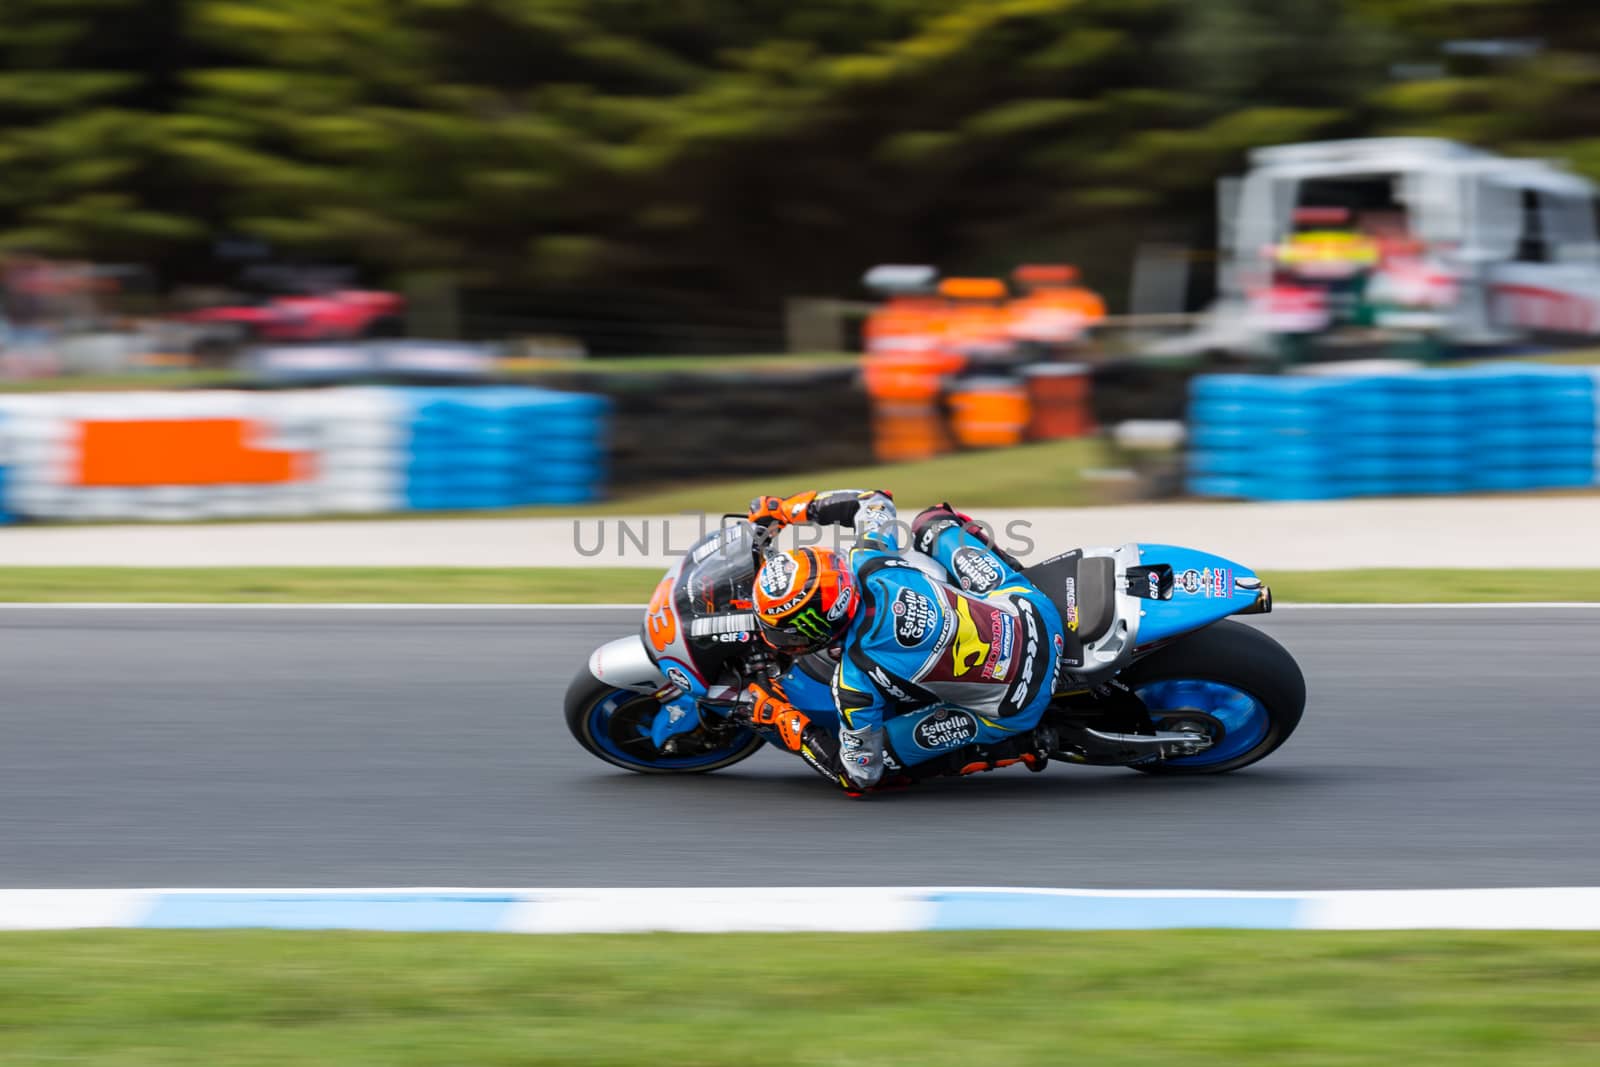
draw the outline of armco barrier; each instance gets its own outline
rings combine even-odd
[[[0,398],[0,452],[12,458],[5,476],[4,508],[20,518],[78,519],[181,519],[402,511],[415,508],[469,508],[592,500],[604,485],[605,401],[532,389],[422,390],[374,387],[263,393],[211,391],[32,395]]]
[[[1446,372],[1415,372],[1340,379],[1219,375],[1197,377],[1191,387],[1188,489],[1196,495],[1275,500],[1311,500],[1366,495],[1406,495],[1587,486],[1595,484],[1597,454],[1596,377],[1584,368],[1519,365]]]

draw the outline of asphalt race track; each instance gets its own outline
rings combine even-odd
[[[591,647],[637,625],[634,611],[310,610],[0,609],[0,886],[565,886],[873,884],[1275,889],[1600,885],[1600,718],[1594,650],[1600,647],[1600,609],[1299,609],[1260,621],[1301,658],[1312,697],[1301,729],[1283,750],[1255,768],[1220,778],[1152,779],[1127,771],[1054,767],[1042,776],[1017,768],[860,802],[844,800],[795,760],[770,750],[717,775],[674,779],[628,775],[586,756],[569,737],[560,716],[561,694]]]

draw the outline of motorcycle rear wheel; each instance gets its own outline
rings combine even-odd
[[[1159,729],[1195,728],[1216,737],[1213,747],[1197,755],[1134,766],[1143,773],[1163,775],[1219,774],[1239,769],[1268,756],[1287,740],[1302,719],[1306,695],[1303,675],[1292,655],[1268,634],[1238,621],[1224,620],[1187,636],[1137,662],[1120,677],[1140,696]]]
[[[739,730],[727,741],[705,745],[700,751],[669,755],[658,752],[641,726],[647,727],[660,705],[652,696],[604,685],[585,666],[569,685],[565,700],[565,717],[570,733],[587,752],[612,765],[642,774],[697,774],[718,770],[747,758],[764,745],[763,739],[751,730]],[[679,736],[679,745],[694,744],[697,732]]]

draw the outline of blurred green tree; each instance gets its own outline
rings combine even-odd
[[[846,292],[866,265],[891,258],[995,269],[1024,256],[1063,251],[1120,266],[1139,235],[1207,219],[1215,177],[1238,168],[1251,145],[1383,131],[1440,133],[1502,148],[1564,154],[1600,177],[1600,25],[1562,0],[586,0],[10,0],[0,32],[0,246],[151,262],[172,277],[208,270],[211,241],[234,233],[266,239],[280,255],[350,259],[386,276],[443,271],[469,285],[526,291],[651,290],[692,308],[718,302],[774,311],[785,294]],[[1449,42],[1537,39],[1513,56]]]
[[[0,25],[0,227],[0,248],[107,259],[162,260],[203,236],[206,226],[188,210],[186,192],[173,180],[165,154],[169,118],[178,105],[178,82],[173,72],[182,64],[183,40],[181,0],[9,0]]]

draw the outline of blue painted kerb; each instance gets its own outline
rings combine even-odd
[[[1094,930],[1218,927],[1235,928],[1288,929],[1296,927],[1302,900],[1297,897],[1218,897],[1148,896],[1135,897],[983,892],[949,892],[930,895],[935,910],[928,929],[1027,929]]]
[[[454,894],[433,896],[401,893],[313,896],[290,894],[194,894],[162,894],[141,925],[148,928],[224,928],[257,927],[285,929],[348,929],[425,932],[491,932],[501,929],[507,913],[522,901],[519,896],[499,894]]]

